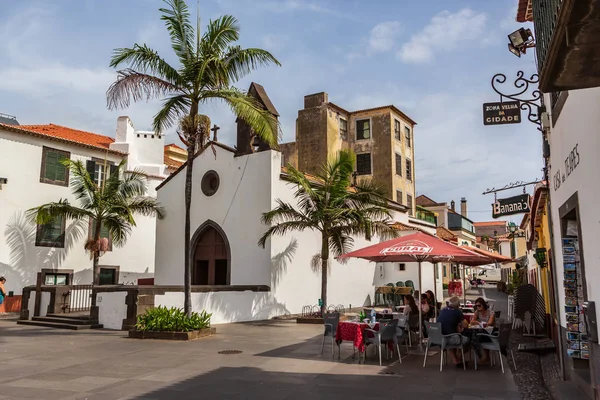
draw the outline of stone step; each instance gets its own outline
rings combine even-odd
[[[93,325],[98,322],[89,318],[87,319],[63,318],[65,317],[51,316],[41,317],[33,317],[31,321],[50,322],[67,324],[78,325]]]
[[[94,329],[99,329],[104,326],[100,324],[92,324],[80,325],[64,323],[54,322],[39,321],[27,320],[20,320],[16,323],[22,325],[34,326],[47,327],[52,328],[73,330]]]
[[[74,314],[62,313],[60,314],[47,314],[46,317],[59,318],[73,320],[90,320],[91,318],[89,314],[90,313],[84,314]]]

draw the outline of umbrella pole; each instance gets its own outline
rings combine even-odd
[[[416,299],[419,310],[419,348],[422,349],[423,337],[422,326],[423,328],[422,311],[421,297],[422,295],[422,277],[421,266],[422,262],[420,260],[418,263],[418,267],[419,289],[419,299]]]
[[[432,263],[433,267],[434,287],[434,315],[437,321],[437,284],[436,273],[437,265],[436,263]]]
[[[465,308],[466,306],[466,276],[465,265],[462,265],[463,277],[463,302]]]

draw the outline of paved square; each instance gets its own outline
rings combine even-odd
[[[476,372],[471,368],[466,371],[448,365],[443,372],[439,373],[439,354],[430,357],[426,368],[422,368],[422,356],[410,355],[400,364],[395,360],[384,360],[384,367],[379,367],[373,348],[368,349],[367,365],[358,364],[352,357],[352,344],[343,342],[341,358],[332,360],[330,342],[325,347],[324,354],[320,355],[322,327],[318,325],[301,325],[288,321],[217,325],[217,336],[190,342],[177,342],[127,339],[125,333],[104,330],[88,331],[62,331],[43,328],[19,326],[10,321],[0,321],[0,343],[2,366],[0,370],[0,399],[261,399],[371,399],[392,398],[465,400],[470,399],[520,399],[509,368],[504,376],[498,367],[485,367]],[[242,354],[224,355],[217,353],[223,350],[241,350]]]

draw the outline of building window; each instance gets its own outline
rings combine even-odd
[[[405,127],[405,140],[406,146],[411,147],[411,132],[409,127]]]
[[[100,239],[108,239],[108,250],[106,251],[112,251],[112,238],[106,226],[102,226],[100,232]],[[96,222],[94,219],[90,219],[89,226],[88,240],[92,240],[93,239],[95,234],[96,228]]]
[[[210,170],[205,173],[201,181],[201,188],[204,194],[209,197],[215,194],[219,187],[220,183],[220,178],[217,172],[213,170]]]
[[[56,217],[53,221],[47,224],[38,225],[36,235],[36,246],[43,247],[49,247],[64,248],[65,234],[65,218],[61,217]]]
[[[40,182],[45,183],[63,186],[68,186],[69,178],[69,169],[60,162],[66,159],[70,159],[70,154],[71,153],[46,147],[43,147],[41,167]]]
[[[371,120],[368,119],[364,120],[360,120],[356,122],[357,140],[363,140],[370,139],[371,137],[370,125],[370,121]]]
[[[340,118],[339,121],[339,128],[340,136],[343,140],[347,140],[347,120]]]
[[[402,191],[398,190],[396,192],[396,199],[397,203],[402,204],[403,204],[403,195]]]
[[[396,175],[401,176],[402,176],[402,161],[401,163],[402,158],[400,154],[396,153],[395,154],[395,171]]]
[[[412,164],[411,160],[407,159],[405,160],[406,166],[406,179],[410,181],[412,181]]]
[[[107,177],[115,173],[117,168],[113,162],[96,159],[86,161],[86,169],[90,176],[96,184],[100,187]]]
[[[446,278],[447,276],[447,266],[444,265],[443,268],[443,277]]]
[[[45,277],[44,284],[47,285],[54,285],[52,286],[61,285],[68,285],[68,274],[46,274]]]
[[[400,121],[396,120],[394,120],[394,125],[395,139],[400,141],[401,139],[401,128]]]
[[[407,207],[409,208],[408,212],[411,217],[413,214],[412,207],[413,209],[413,200],[411,195],[407,194]]]
[[[99,285],[114,285],[118,284],[119,276],[119,266],[100,266]]]
[[[404,263],[399,263],[399,271],[405,271],[406,269],[406,264]]]
[[[360,154],[356,154],[356,170],[359,176],[360,175],[369,175],[372,173],[371,170],[371,153],[364,153]]]

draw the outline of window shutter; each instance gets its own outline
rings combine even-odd
[[[96,180],[95,173],[95,169],[96,163],[92,160],[87,160],[86,163],[86,169],[90,176],[92,180]]]

